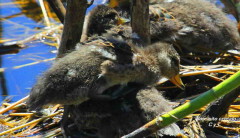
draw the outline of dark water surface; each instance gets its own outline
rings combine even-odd
[[[15,101],[26,96],[29,92],[31,88],[35,83],[37,79],[44,71],[50,67],[53,61],[44,62],[15,69],[13,68],[15,67],[46,59],[54,58],[57,55],[52,51],[56,51],[55,47],[44,44],[39,40],[38,40],[25,44],[28,46],[25,48],[20,50],[19,53],[14,54],[10,54],[0,55],[0,68],[6,69],[2,72],[0,72],[0,91],[1,95],[0,97],[0,101],[4,100],[8,96],[13,97],[12,101]],[[22,40],[28,37],[40,32],[46,28],[44,21],[42,12],[38,0],[5,0],[0,2],[0,16],[1,20],[0,25],[0,40],[9,40],[13,41]],[[60,24],[55,15],[53,18],[50,18],[51,23],[56,24]],[[88,9],[88,11],[97,4],[105,2],[103,0],[96,0],[93,6]]]

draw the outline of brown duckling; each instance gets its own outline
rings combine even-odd
[[[97,137],[104,138],[117,138],[127,134],[131,132],[145,124],[153,119],[157,116],[168,112],[172,110],[171,106],[169,101],[164,98],[159,91],[158,92],[155,88],[147,87],[140,88],[136,87],[137,89],[122,98],[116,100],[110,101],[101,101],[99,102],[90,100],[78,106],[73,107],[70,114],[72,119],[74,120],[75,124],[81,132],[85,132],[82,137],[87,137],[90,135]],[[160,136],[175,136],[180,133],[181,133],[179,127],[175,124],[171,124],[171,125],[158,131],[155,135]],[[133,88],[135,84],[132,84]]]
[[[125,21],[118,15],[118,14],[116,10],[105,5],[98,5],[91,10],[87,16],[86,23],[85,21],[86,26],[86,30],[85,32],[87,36],[91,36],[95,34],[100,35],[103,33],[104,33],[109,29],[116,25],[121,24]]]
[[[165,24],[157,26],[151,30],[156,30],[158,27],[159,33],[166,27],[168,31],[173,32],[167,39],[171,38],[174,43],[174,41],[182,47],[189,51],[199,52],[218,51],[225,51],[231,49],[239,49],[240,40],[238,31],[237,30],[237,25],[235,24],[229,19],[226,16],[222,11],[213,4],[208,1],[204,0],[176,0],[169,2],[162,2],[156,5],[151,6],[158,8],[159,6],[163,7],[168,11],[174,16],[176,21],[172,20],[166,22],[172,22],[172,24],[167,25]],[[175,24],[180,29],[176,31],[176,27],[171,30],[171,26]],[[159,39],[162,40],[161,36]]]
[[[139,47],[134,45],[130,45],[125,42],[112,38],[108,39],[103,37],[97,37],[88,42],[86,42],[80,46],[81,48],[68,54],[55,62],[51,68],[47,71],[44,74],[37,82],[30,92],[30,96],[27,102],[30,110],[40,110],[44,105],[53,104],[64,104],[64,112],[61,126],[64,134],[68,135],[68,131],[66,123],[71,105],[78,105],[90,99],[95,100],[111,100],[117,96],[110,97],[112,95],[116,95],[120,97],[122,93],[112,94],[104,94],[103,92],[114,85],[125,84],[132,82],[138,83],[144,85],[154,85],[160,78],[169,78],[173,83],[182,88],[183,85],[179,76],[179,56],[170,44],[166,43],[155,43],[146,47]]]
[[[236,24],[235,24],[229,19],[226,16],[222,11],[213,4],[207,1],[203,0],[176,0],[172,1],[168,1],[156,2],[150,5],[150,30],[151,38],[152,42],[163,41],[175,44],[183,50],[181,51],[195,52],[199,53],[204,52],[217,52],[215,51],[223,52],[234,49],[240,50],[240,40]],[[130,17],[129,13],[129,8],[127,8],[126,3],[122,4],[118,4],[115,8],[120,16],[126,18]],[[95,21],[94,17],[92,20]]]
[[[44,75],[38,79],[36,85],[32,88],[28,102],[31,110],[39,110],[43,105],[50,104],[77,105],[89,99],[109,99],[109,96],[103,95],[103,92],[107,89],[118,84],[126,84],[129,82],[134,82],[146,85],[152,85],[160,79],[164,77],[169,79],[182,88],[182,83],[179,77],[179,56],[170,44],[160,42],[152,44],[147,47],[139,47],[132,45],[131,46],[126,43],[112,38],[110,39],[99,37],[81,45],[80,49],[72,52],[60,59],[56,61],[50,69],[44,73]]]

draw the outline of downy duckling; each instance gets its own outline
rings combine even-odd
[[[167,42],[172,43],[179,47],[184,52],[188,51],[189,52],[201,53],[205,52],[225,52],[233,49],[240,50],[240,40],[238,31],[237,26],[234,22],[227,18],[225,14],[218,8],[213,4],[205,0],[175,0],[169,1],[156,2],[150,5],[150,30],[151,38],[152,42],[164,41]],[[125,3],[123,6],[120,4],[115,8],[119,16],[126,18],[130,18],[130,12]],[[114,27],[117,25],[116,24],[110,25]],[[125,25],[130,25],[126,23]],[[91,19],[94,21],[95,19]]]
[[[87,16],[86,23],[85,21],[86,27],[83,29],[86,29],[85,33],[86,33],[85,35],[89,37],[95,34],[100,35],[103,33],[104,33],[109,29],[116,25],[123,24],[124,22],[124,20],[119,16],[117,11],[114,9],[105,5],[98,5],[91,10]]]
[[[122,98],[117,99],[112,101],[96,101],[90,100],[78,106],[72,107],[71,113],[71,119],[74,119],[75,124],[82,133],[83,138],[90,136],[100,137],[105,138],[117,138],[127,134],[142,126],[146,123],[150,121],[159,115],[166,113],[172,110],[170,102],[163,97],[161,93],[153,87],[140,87],[135,84],[131,84],[130,86],[136,89],[131,92]],[[174,123],[158,131],[151,136],[175,136],[181,133],[180,128]]]
[[[152,30],[152,34],[163,36],[166,37],[159,37],[158,41],[163,39],[169,42],[173,42],[178,44],[182,48],[191,52],[213,52],[217,51],[222,52],[233,49],[240,49],[239,45],[240,41],[239,34],[237,29],[237,25],[235,24],[229,19],[226,16],[222,11],[213,4],[208,1],[204,0],[175,0],[170,2],[166,1],[151,6],[158,10],[160,6],[166,9],[175,19],[166,20],[163,24],[159,21],[154,23],[150,23],[154,25]],[[169,31],[171,33],[165,33]]]
[[[109,39],[98,37],[80,46],[81,48],[68,54],[55,62],[51,68],[44,73],[42,77],[39,78],[35,86],[32,88],[28,102],[30,110],[39,110],[43,105],[52,104],[75,105],[81,104],[81,103],[90,99],[107,99],[110,97],[102,94],[105,90],[115,85],[121,84],[125,84],[129,82],[134,82],[146,85],[153,85],[160,79],[164,77],[171,80],[174,83],[180,87],[182,87],[182,83],[179,77],[179,55],[170,44],[161,42],[155,43],[146,47],[139,47],[134,45],[130,45],[122,41],[119,41],[113,38]]]

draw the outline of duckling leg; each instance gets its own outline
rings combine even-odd
[[[70,137],[70,130],[69,132],[67,121],[68,123],[69,112],[71,108],[71,106],[69,105],[64,105],[64,110],[60,126],[61,126],[61,130],[64,138],[68,138],[69,135]]]

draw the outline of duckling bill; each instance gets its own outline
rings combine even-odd
[[[30,110],[38,110],[42,108],[42,106],[50,104],[77,105],[90,99],[111,99],[111,97],[103,94],[105,90],[115,85],[122,84],[126,84],[129,82],[134,82],[146,85],[153,85],[160,79],[163,77],[170,79],[179,74],[179,56],[170,44],[161,42],[155,43],[146,47],[140,47],[123,42],[112,38],[110,39],[102,37],[97,37],[81,45],[79,50],[74,51],[62,58],[56,61],[50,69],[44,73],[42,77],[39,78],[35,86],[32,88],[28,102]]]

